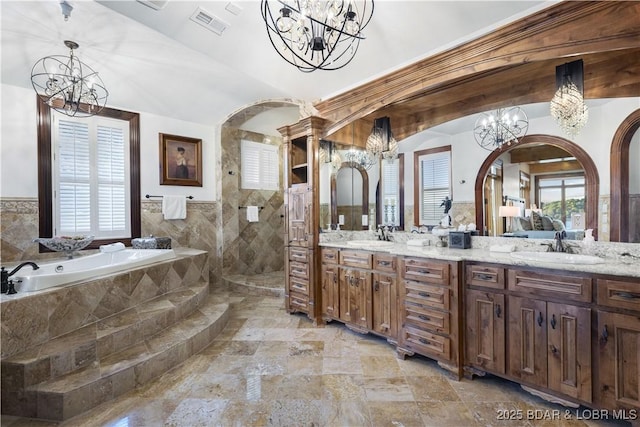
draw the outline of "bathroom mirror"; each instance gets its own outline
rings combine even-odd
[[[546,230],[537,228],[531,218],[534,213],[561,221],[570,239],[581,239],[583,230],[587,228],[596,228],[597,196],[597,174],[592,160],[575,144],[565,139],[546,135],[534,135],[526,137],[517,145],[498,153],[492,152],[480,169],[476,183],[476,216],[483,227],[484,235],[499,236],[508,231],[517,236],[532,238],[553,238],[556,230],[547,224]],[[518,206],[520,210],[520,217],[499,217],[500,207],[504,205]]]

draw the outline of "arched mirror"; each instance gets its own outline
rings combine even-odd
[[[603,214],[610,215],[610,240],[615,241],[640,243],[640,173],[637,166],[640,162],[640,108],[629,115],[621,124],[614,135],[611,147],[610,159],[611,175],[610,179],[611,193],[610,206],[615,206],[619,209],[610,209],[608,204],[602,207]],[[603,228],[609,224],[603,223]]]
[[[592,159],[579,146],[563,138],[545,135],[531,135],[525,137],[516,145],[506,150],[491,152],[480,169],[476,181],[476,219],[485,235],[513,235],[531,238],[552,238],[558,229],[564,228],[570,238],[582,238],[584,229],[591,228],[597,231],[597,199],[599,184],[598,174]],[[517,212],[513,209],[501,209],[501,205],[518,207]],[[543,225],[534,220],[539,217],[546,217]]]
[[[354,162],[343,162],[340,168],[336,173],[331,175],[331,224],[338,224],[341,229],[350,230],[355,230],[368,229],[369,191],[369,175],[363,166]]]

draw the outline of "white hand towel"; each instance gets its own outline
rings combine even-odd
[[[174,219],[186,219],[186,196],[176,196],[164,195],[163,197],[162,212],[165,220]]]
[[[125,244],[121,242],[117,242],[115,243],[104,245],[100,245],[99,248],[100,252],[104,253],[108,253],[120,251],[125,249]]]
[[[259,211],[257,206],[247,206],[247,221],[250,222],[258,222],[259,220]]]

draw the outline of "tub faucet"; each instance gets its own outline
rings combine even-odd
[[[20,264],[8,273],[4,266],[0,268],[0,292],[2,293],[15,294],[16,292],[12,281],[8,279],[19,271],[23,267],[29,265],[35,270],[39,269],[39,266],[33,262],[28,261]]]

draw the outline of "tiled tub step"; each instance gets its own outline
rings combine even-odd
[[[229,314],[229,305],[206,295],[206,300],[193,311],[174,324],[151,335],[142,334],[136,344],[107,354],[99,355],[89,362],[82,362],[75,371],[40,382],[35,382],[27,375],[25,389],[11,388],[11,393],[3,386],[2,403],[3,413],[11,415],[58,420],[67,419],[118,396],[138,386],[146,384],[165,372],[179,364],[208,345],[218,334],[226,324]],[[42,361],[28,369],[34,377],[36,366],[42,366],[46,363]],[[167,315],[167,310],[150,310]],[[49,357],[49,361],[55,363],[56,357]],[[2,372],[4,377],[6,370],[4,365]],[[12,378],[3,378],[6,382]]]
[[[234,291],[246,295],[251,295],[277,297],[284,297],[284,284],[285,280],[283,271],[266,273],[255,275],[245,275],[239,274],[223,276],[223,281],[228,290]]]
[[[208,295],[208,284],[204,283],[180,289],[150,300],[139,305],[59,337],[21,353],[2,360],[2,390],[17,390],[59,377],[87,366],[112,354],[134,345],[172,325],[196,309]]]

